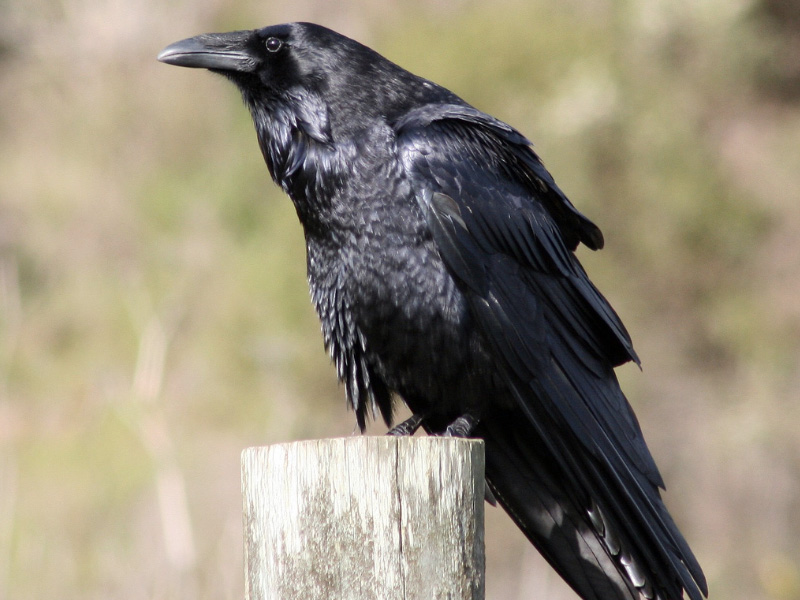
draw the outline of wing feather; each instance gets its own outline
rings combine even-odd
[[[629,583],[647,597],[647,586],[653,586],[670,598],[680,597],[682,587],[695,600],[707,591],[701,569],[662,503],[658,489],[664,483],[645,443],[637,419],[619,387],[612,367],[637,358],[627,331],[612,307],[590,281],[572,251],[578,240],[594,248],[602,246],[600,231],[568,202],[531,149],[527,140],[508,126],[468,106],[432,106],[414,110],[397,123],[398,149],[439,251],[467,297],[472,314],[496,359],[508,376],[511,391],[527,420],[526,430],[547,453],[562,475],[571,519],[561,520],[562,541],[576,535],[585,551],[602,546],[606,555],[589,562],[607,573],[609,559],[619,573],[627,573],[620,597],[625,599]],[[530,508],[517,498],[503,502],[514,516]],[[546,545],[534,524],[528,523],[529,537],[541,549]],[[599,532],[589,517],[600,513],[610,529]],[[500,499],[517,485],[506,480],[497,492]],[[563,554],[555,550],[562,569],[569,570]],[[585,577],[577,574],[572,580],[578,587]],[[539,470],[533,457],[529,457],[533,472]],[[644,579],[643,564],[653,581]],[[551,515],[546,520],[550,528],[555,521]]]

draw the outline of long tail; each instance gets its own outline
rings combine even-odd
[[[560,448],[561,456],[553,457],[552,436],[545,438],[526,417],[513,411],[495,411],[490,415],[486,415],[474,433],[486,441],[486,480],[494,495],[531,542],[562,577],[584,600],[680,600],[685,587],[692,600],[701,600],[700,592],[707,593],[700,569],[665,507],[656,488],[652,486],[644,505],[633,495],[620,492],[590,456],[573,456],[581,447]],[[581,465],[581,470],[565,469],[565,465]]]

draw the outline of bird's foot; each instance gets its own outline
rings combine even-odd
[[[411,436],[419,429],[423,422],[424,418],[422,415],[415,414],[410,417],[387,432],[387,435],[394,436]]]
[[[478,423],[478,419],[468,414],[465,414],[454,420],[445,430],[443,434],[444,437],[449,437],[466,438],[470,436]]]

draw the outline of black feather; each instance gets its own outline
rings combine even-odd
[[[618,384],[613,367],[638,358],[621,319],[588,278],[573,252],[580,242],[594,250],[604,246],[601,231],[569,202],[524,136],[508,125],[472,107],[448,90],[407,72],[361,44],[315,24],[297,23],[250,31],[200,36],[168,46],[159,59],[180,66],[204,67],[225,75],[237,85],[253,117],[260,147],[272,177],[291,197],[305,232],[310,296],[322,322],[323,336],[360,427],[377,411],[391,423],[393,394],[399,395],[419,418],[413,421],[431,433],[443,433],[452,422],[477,423],[473,433],[486,440],[486,475],[489,487],[523,532],[568,583],[585,599],[682,598],[685,591],[692,600],[708,594],[702,570],[660,499],[661,476],[644,441],[637,420]]]

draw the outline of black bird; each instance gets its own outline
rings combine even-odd
[[[703,572],[661,500],[663,483],[633,412],[619,386],[613,367],[638,358],[622,321],[587,276],[574,254],[579,242],[596,251],[604,245],[601,231],[569,202],[521,132],[471,106],[446,89],[406,71],[360,43],[313,23],[294,23],[253,30],[195,36],[168,46],[157,58],[167,64],[208,69],[225,76],[238,87],[252,115],[263,156],[274,180],[290,196],[304,229],[311,296],[322,323],[322,333],[361,429],[376,408],[391,426],[393,395],[400,395],[414,415],[389,433],[409,434],[421,426],[430,433],[484,438],[487,483],[497,500],[552,566],[585,599],[680,599],[685,591],[692,600],[708,594]]]

